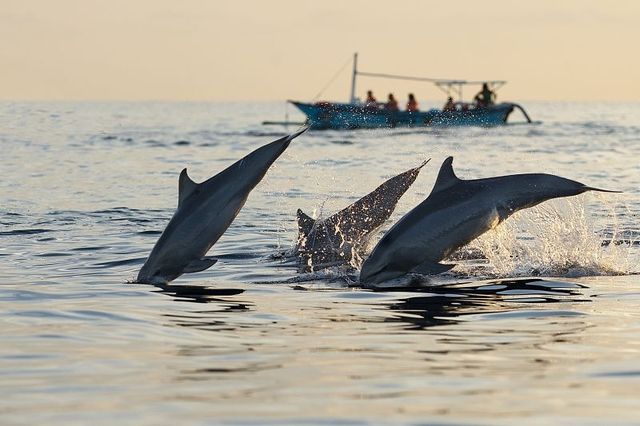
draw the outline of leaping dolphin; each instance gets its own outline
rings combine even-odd
[[[216,263],[217,259],[205,256],[214,243],[220,238],[240,211],[252,189],[259,183],[275,160],[283,153],[293,139],[305,131],[306,128],[260,147],[221,172],[202,183],[196,183],[189,178],[186,168],[182,170],[179,179],[178,207],[137,276],[137,283],[163,284],[175,279],[184,273],[199,272],[207,269]]]
[[[394,210],[399,200],[416,179],[421,168],[430,160],[426,160],[419,166],[406,171],[389,179],[365,196],[327,219],[316,221],[298,209],[297,214],[298,231],[297,252],[300,258],[300,270],[306,272],[332,266],[344,264],[350,262],[354,254],[358,254],[366,246],[369,236],[387,221]]]
[[[314,271],[328,267],[341,265],[349,263],[354,255],[361,255],[372,233],[384,224],[392,214],[399,200],[416,179],[421,169],[429,160],[425,160],[421,165],[404,172],[387,180],[370,193],[337,213],[324,220],[315,220],[307,215],[301,210],[297,209],[298,240],[297,238],[296,252],[299,258],[300,272]]]
[[[400,219],[381,239],[363,264],[360,275],[361,284],[369,286],[402,276],[410,272],[427,275],[445,272],[455,266],[438,263],[456,250],[493,228],[519,210],[531,207],[550,199],[577,195],[587,191],[616,192],[586,186],[579,182],[548,174],[520,174],[473,180],[462,180],[456,177],[452,167],[453,157],[448,157],[442,165],[431,193],[424,201]]]

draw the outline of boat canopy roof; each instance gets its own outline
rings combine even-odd
[[[497,90],[508,82],[504,80],[473,80],[451,79],[433,78],[379,73],[366,72],[355,70],[355,74],[370,77],[387,78],[392,79],[418,81],[428,82],[432,83],[449,95],[454,91],[460,99],[462,98],[463,86],[470,85],[475,85],[487,83],[493,90]]]
[[[479,80],[475,81],[456,79],[448,79],[424,77],[408,76],[391,74],[356,71],[357,75],[385,78],[432,82],[433,83],[440,86],[457,85],[474,85],[486,83],[494,86],[498,85],[501,86],[507,83],[505,80]]]
[[[354,52],[353,59],[352,84],[351,83],[350,103],[355,104],[357,100],[355,96],[356,86],[356,80],[358,75],[362,76],[392,79],[429,82],[434,84],[449,96],[452,96],[452,91],[462,102],[463,94],[463,87],[469,85],[477,85],[486,83],[490,86],[492,90],[497,90],[507,83],[505,80],[474,80],[452,79],[436,78],[411,76],[381,73],[366,72],[358,70],[357,65],[358,54]],[[317,100],[324,91],[335,79],[350,61],[347,61],[338,72],[332,78],[329,82],[312,100]]]

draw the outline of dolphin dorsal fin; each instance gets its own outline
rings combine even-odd
[[[299,208],[297,211],[297,223],[299,232],[301,235],[308,236],[312,229],[315,223],[315,220],[306,214]]]
[[[456,184],[462,182],[455,174],[452,167],[453,157],[450,156],[444,160],[436,180],[435,184],[431,193],[435,193],[446,189]]]
[[[178,204],[178,208],[183,203],[185,199],[189,197],[197,188],[198,184],[193,181],[187,174],[187,170],[185,167],[182,171],[179,177],[179,185]]]

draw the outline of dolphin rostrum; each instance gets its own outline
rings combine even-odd
[[[293,139],[305,131],[306,128],[260,147],[221,172],[202,183],[196,183],[189,178],[186,168],[182,170],[179,179],[178,207],[141,269],[136,281],[140,283],[163,284],[173,280],[184,273],[199,272],[207,269],[216,263],[217,259],[205,256],[213,244],[223,235],[243,206],[251,190],[259,183],[275,160],[283,153]]]
[[[499,224],[517,211],[534,206],[549,199],[577,195],[587,191],[616,192],[594,188],[575,181],[548,174],[520,174],[473,180],[460,180],[454,173],[452,165],[453,157],[448,157],[442,165],[431,193],[424,201],[400,219],[381,239],[363,264],[360,275],[361,285],[370,286],[411,273],[430,275],[447,271],[455,266],[438,263],[453,252]]]
[[[373,232],[383,225],[393,212],[399,200],[416,179],[421,168],[430,160],[426,160],[419,166],[406,171],[387,180],[370,193],[337,213],[324,220],[315,220],[298,209],[297,214],[298,236],[296,251],[299,258],[300,272],[309,272],[332,266],[336,266],[349,263],[354,256],[360,256],[366,247],[369,238]]]

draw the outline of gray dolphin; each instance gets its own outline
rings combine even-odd
[[[370,193],[337,213],[324,220],[315,220],[307,215],[301,210],[297,209],[298,240],[297,238],[296,252],[299,258],[300,272],[315,271],[326,267],[342,265],[350,262],[354,255],[361,255],[371,234],[384,224],[392,214],[399,200],[416,179],[421,169],[429,160],[425,160],[421,165],[404,172],[387,180]]]
[[[136,281],[140,283],[163,284],[173,280],[184,273],[203,271],[215,264],[217,259],[205,256],[213,244],[223,235],[243,206],[251,190],[259,183],[275,160],[283,153],[293,139],[305,131],[307,128],[260,147],[218,174],[204,182],[197,184],[188,177],[186,168],[182,170],[179,179],[178,207],[141,269]]]
[[[362,266],[359,280],[364,286],[373,285],[402,276],[410,272],[428,275],[442,273],[456,266],[438,263],[453,252],[499,224],[517,211],[533,206],[550,199],[577,195],[587,191],[616,192],[594,188],[575,181],[548,174],[520,174],[473,180],[462,180],[455,176],[452,166],[453,157],[448,157],[442,165],[431,193],[424,201],[400,219],[380,240]]]

